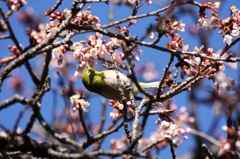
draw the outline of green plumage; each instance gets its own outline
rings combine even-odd
[[[118,89],[118,84],[117,80],[116,71],[114,70],[107,70],[100,72],[97,71],[87,66],[84,70],[82,74],[82,80],[84,85],[89,91],[97,93],[107,98],[121,101],[122,97],[121,99],[120,93]],[[121,86],[124,90],[125,98],[126,96],[128,101],[129,100],[127,92],[124,88],[124,83],[128,83],[127,82],[129,79],[131,81],[126,75],[120,72],[118,72],[119,77],[121,82],[120,83]],[[159,84],[159,82],[144,83],[140,82],[139,84],[143,89],[156,87],[157,88]],[[133,93],[135,97],[139,91],[136,86],[132,81],[131,83],[131,85],[133,89]]]
[[[83,72],[82,75],[82,80],[84,85],[88,90],[92,92],[99,93],[100,89],[101,91],[103,87],[102,77],[103,79],[104,73],[102,72],[98,72],[90,68],[88,68],[86,67]]]

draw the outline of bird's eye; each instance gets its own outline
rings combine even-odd
[[[88,69],[87,74],[90,75],[91,73],[90,69],[89,71]]]

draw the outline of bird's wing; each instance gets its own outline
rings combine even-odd
[[[102,95],[108,98],[114,99],[117,100],[121,100],[120,92],[119,92],[118,88],[118,84],[116,72],[115,70],[105,70],[107,71],[102,71],[104,72],[103,83],[104,86],[102,91],[101,92]],[[121,87],[125,90],[124,87],[124,83],[127,82],[128,78],[126,75],[120,72],[117,74],[119,75],[120,83]],[[125,92],[127,91],[123,91]]]
[[[158,81],[156,82],[151,82],[147,83],[139,82],[139,84],[143,89],[152,88],[158,88],[159,86],[159,82]]]

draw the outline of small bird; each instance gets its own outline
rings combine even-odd
[[[83,71],[82,76],[82,80],[85,87],[90,91],[101,95],[107,98],[121,101],[122,99],[119,89],[118,84],[117,75],[115,70],[107,70],[99,72],[93,69],[87,64],[87,65]],[[118,72],[119,78],[121,82],[120,83],[120,84],[124,91],[124,94],[127,100],[129,100],[128,94],[124,85],[128,80],[130,80],[132,88],[133,88],[133,93],[135,97],[139,92],[139,91],[136,85],[124,74],[120,72]],[[139,82],[140,87],[144,89],[151,88],[158,88],[159,84],[159,82],[153,82],[147,83]]]

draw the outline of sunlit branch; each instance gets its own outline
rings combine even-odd
[[[24,105],[28,103],[29,101],[29,100],[17,94],[5,100],[0,103],[0,110],[1,110],[8,107],[9,106],[13,104],[18,102],[19,103],[23,104]]]
[[[80,106],[78,110],[79,114],[79,118],[83,128],[86,136],[87,138],[87,142],[90,142],[91,138],[92,138],[88,130],[87,126],[83,117],[83,111],[81,107]]]
[[[159,138],[161,139],[158,139],[152,143],[151,143],[144,148],[141,152],[145,153],[149,151],[153,148],[158,144],[161,142],[166,141],[164,140],[168,140],[164,138]]]
[[[53,12],[57,10],[62,3],[63,0],[58,0],[53,7],[48,10],[45,12],[45,16],[48,15],[52,14]]]
[[[102,106],[101,115],[100,124],[97,131],[97,134],[100,134],[102,132],[106,119],[106,114],[107,100],[108,99],[104,98],[102,100],[102,104],[101,102]],[[94,144],[93,151],[99,150],[100,147],[103,141],[104,140],[99,140]]]

